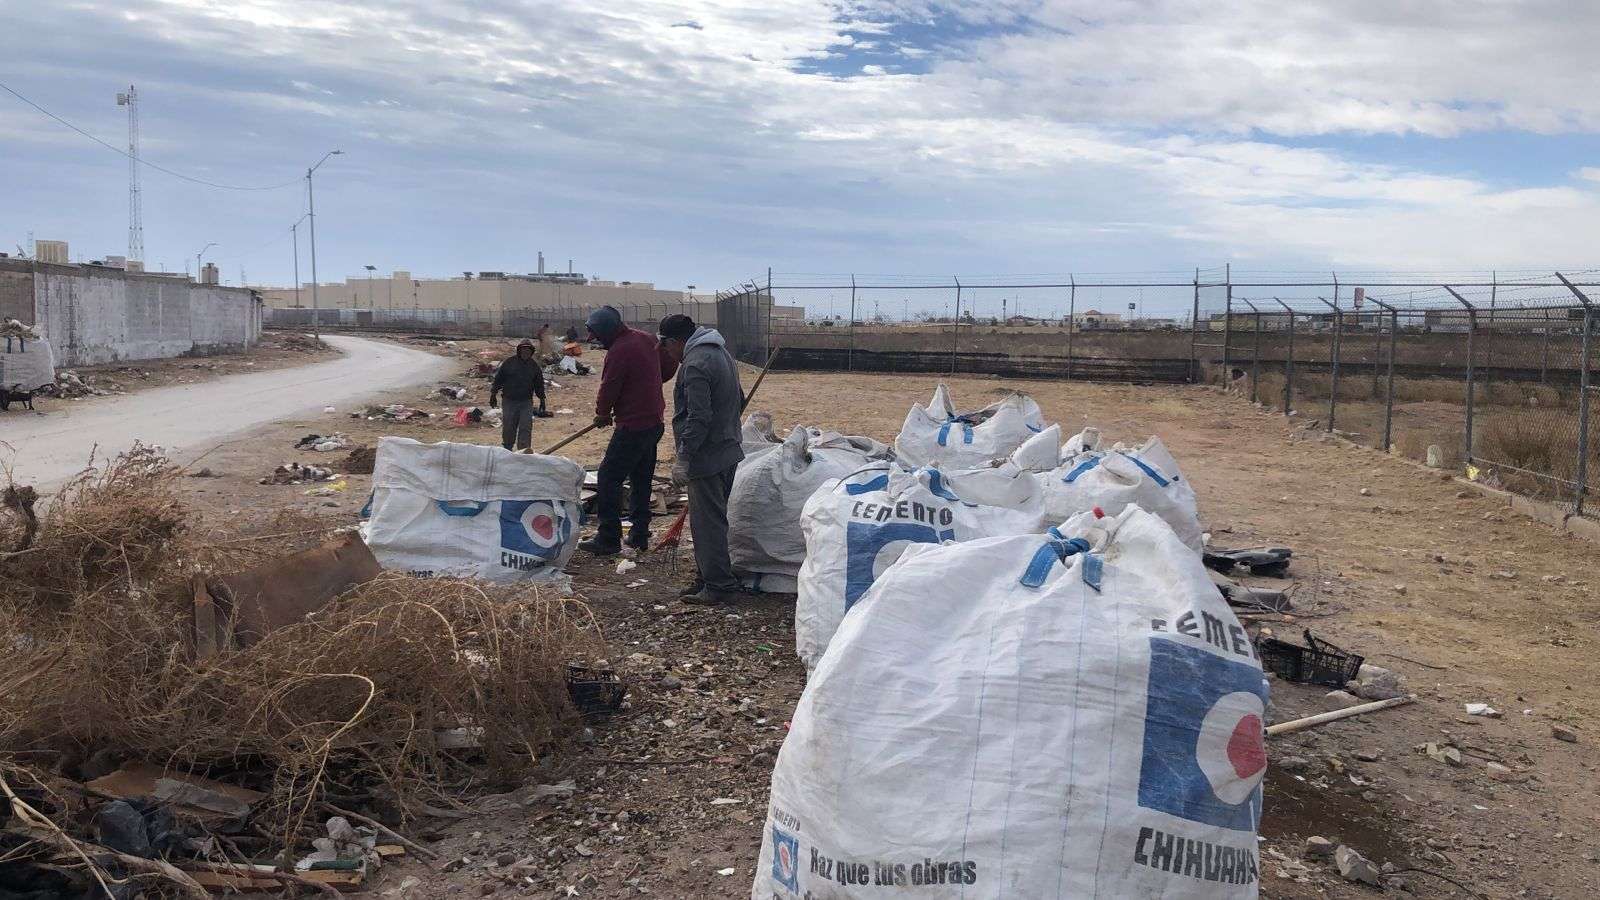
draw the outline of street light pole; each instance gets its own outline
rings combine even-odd
[[[306,177],[308,192],[308,216],[310,223],[310,243],[313,284],[313,326],[314,338],[320,341],[320,332],[315,232],[313,172],[333,155],[342,155],[342,150],[335,150],[328,153],[316,164],[308,168]]]
[[[292,241],[294,245],[293,251],[294,269],[294,285],[295,309],[301,309],[301,285],[298,272],[298,242],[297,229],[299,224],[307,218],[305,214],[291,226]]]
[[[375,266],[369,265],[363,266],[367,271],[367,279],[369,283],[369,311],[374,308],[373,293],[373,285],[372,280]]]
[[[208,242],[196,255],[196,267],[195,278],[197,283],[203,283],[201,272],[201,258],[205,252],[215,245],[216,247],[216,242]]]

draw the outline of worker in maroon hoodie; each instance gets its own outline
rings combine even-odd
[[[630,489],[628,545],[642,551],[648,548],[651,492],[659,442],[663,434],[663,381],[673,375],[677,365],[660,353],[655,336],[626,326],[616,308],[603,305],[587,318],[588,331],[606,350],[601,382],[597,396],[594,425],[600,428],[615,426],[597,474],[597,530],[593,538],[580,543],[579,548],[602,557],[617,554],[622,548],[621,514],[623,482],[628,480]]]

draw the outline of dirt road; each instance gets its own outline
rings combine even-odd
[[[0,429],[1,460],[12,464],[16,479],[48,491],[80,469],[96,446],[102,456],[123,451],[136,441],[166,447],[174,460],[184,463],[238,432],[283,418],[366,397],[383,390],[426,382],[446,375],[456,364],[438,356],[396,344],[342,336],[328,336],[323,339],[344,354],[340,359],[299,367],[233,376],[199,384],[178,385],[125,396],[102,397],[66,405],[41,401],[39,414],[7,418]]]

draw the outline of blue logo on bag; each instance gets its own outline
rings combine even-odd
[[[882,525],[852,521],[848,523],[846,538],[847,561],[846,565],[845,610],[849,610],[873,584],[877,576],[880,554],[893,543],[927,543],[934,544],[956,539],[953,529],[938,530],[928,525],[901,522]]]
[[[504,500],[500,507],[500,542],[502,551],[543,560],[555,560],[572,534],[572,523],[557,503],[545,500]]]
[[[1263,721],[1267,694],[1260,669],[1166,638],[1152,637],[1143,749],[1138,796],[1138,805],[1204,824],[1238,830],[1255,830],[1261,811],[1261,781],[1266,769]]]
[[[794,894],[799,892],[798,882],[799,846],[797,838],[774,826],[772,830],[773,842],[772,878],[778,884]]]

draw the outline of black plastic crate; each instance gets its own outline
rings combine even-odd
[[[586,717],[601,716],[617,710],[622,704],[627,689],[621,677],[611,670],[600,670],[569,664],[567,680],[569,695],[577,709]]]
[[[1308,629],[1302,632],[1308,646],[1301,646],[1274,638],[1261,638],[1255,643],[1264,669],[1288,681],[1342,688],[1350,681],[1355,680],[1365,657],[1349,653],[1329,643],[1315,638]]]

